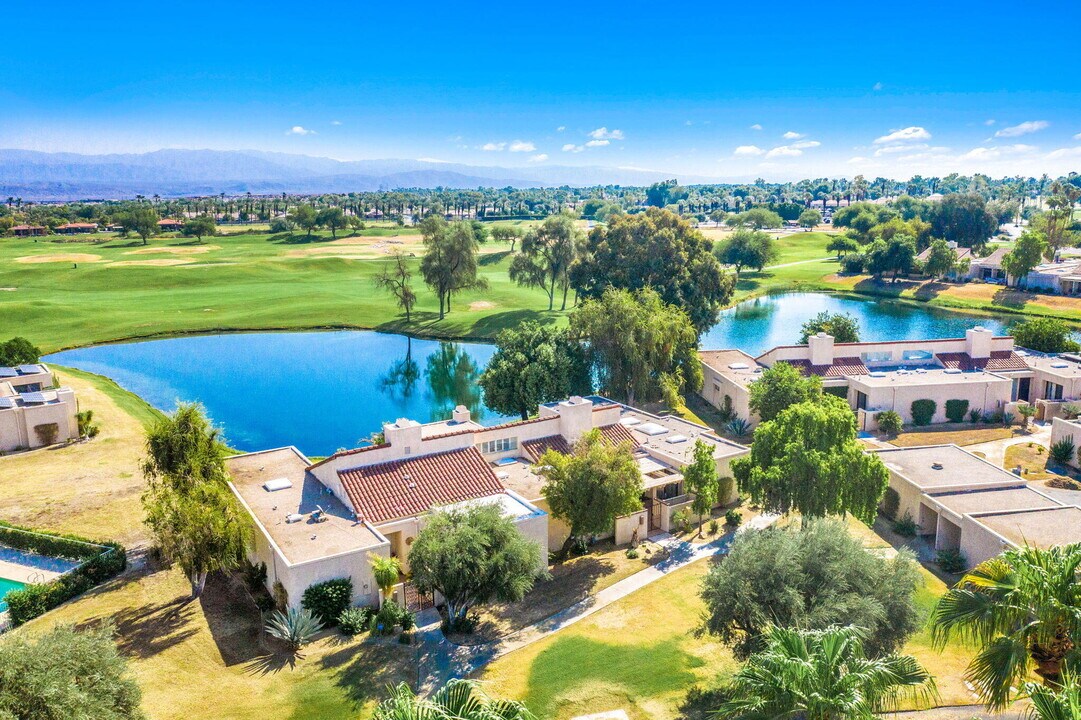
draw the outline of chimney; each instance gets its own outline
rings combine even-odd
[[[593,427],[592,414],[593,402],[579,396],[573,396],[559,403],[556,409],[560,419],[560,434],[570,443],[575,442]]]
[[[452,422],[456,424],[467,423],[471,420],[471,414],[468,408],[463,405],[457,405],[452,412]]]
[[[992,331],[986,329],[981,326],[977,326],[966,331],[965,342],[965,351],[972,359],[980,359],[989,358],[991,354],[993,335]]]
[[[833,365],[834,357],[834,338],[824,332],[820,332],[815,335],[808,338],[808,342],[810,353],[810,361],[813,366]]]
[[[948,249],[952,249],[956,250],[958,247],[958,243],[955,241],[948,241],[947,244]]]
[[[403,455],[410,455],[420,449],[422,438],[422,427],[418,422],[404,418],[400,418],[393,423],[383,424],[384,440]]]

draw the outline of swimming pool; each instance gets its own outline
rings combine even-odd
[[[3,612],[7,610],[7,604],[3,601],[8,592],[25,587],[25,583],[0,577],[0,612]]]

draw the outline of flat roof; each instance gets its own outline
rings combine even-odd
[[[1029,352],[1025,357],[1025,361],[1029,366],[1047,374],[1065,378],[1081,377],[1081,363],[1068,356],[1043,355]]]
[[[500,484],[531,502],[535,502],[543,498],[542,488],[545,484],[545,478],[535,471],[531,461],[525,457],[513,458],[513,463],[508,460],[489,463]]]
[[[289,563],[296,564],[331,556],[368,549],[382,544],[387,541],[369,526],[354,520],[352,512],[331,492],[306,470],[310,461],[295,448],[289,447],[226,458],[226,464],[235,490]],[[273,480],[287,480],[292,486],[270,492],[262,484]],[[321,507],[327,519],[321,523],[313,521],[310,514]],[[304,515],[298,522],[286,522],[286,518],[293,514]]]
[[[944,508],[958,515],[988,511],[1027,510],[1060,507],[1060,503],[1026,486],[1009,488],[999,488],[949,493],[928,496],[934,501]]]
[[[424,424],[421,426],[422,432],[422,439],[426,439],[434,436],[460,432],[468,430],[482,430],[486,428],[472,420],[462,422],[449,419]]]
[[[700,438],[705,442],[714,445],[714,458],[735,457],[750,452],[748,447],[720,438],[712,429],[675,416],[658,416],[622,405],[619,422],[627,428],[641,447],[651,448],[670,456],[681,462],[688,462],[692,459],[695,440]],[[651,424],[659,426],[663,432],[651,435],[643,431],[643,427]],[[681,435],[685,439],[679,442],[669,442]]]
[[[990,487],[1023,484],[1023,480],[1004,470],[952,444],[918,447],[874,450],[889,469],[900,475],[922,490],[929,490],[962,486],[972,490],[981,486]]]
[[[726,349],[722,350],[715,350],[699,351],[699,357],[700,361],[723,377],[737,384],[745,387],[760,375],[764,367],[753,357],[739,349]]]
[[[865,375],[851,376],[850,384],[876,388],[904,385],[911,386],[952,385],[967,383],[982,383],[995,382],[1012,383],[1012,380],[990,372],[978,371],[953,371],[937,367],[890,369],[886,370],[876,369]]]
[[[1027,544],[1043,548],[1081,542],[1081,508],[1074,506],[1065,506],[1052,509],[982,515],[975,518],[978,522],[1019,546]]]

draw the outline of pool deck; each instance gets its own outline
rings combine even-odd
[[[33,553],[0,546],[0,577],[24,583],[37,583],[48,582],[78,566],[78,561],[43,556]]]

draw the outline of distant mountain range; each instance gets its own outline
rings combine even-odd
[[[668,173],[622,168],[558,166],[519,168],[486,167],[428,161],[395,159],[346,161],[300,155],[254,151],[180,150],[131,154],[87,155],[71,153],[50,153],[22,150],[0,150],[0,199],[12,196],[30,200],[120,199],[141,195],[181,196],[250,193],[257,194],[379,191],[407,188],[541,187],[545,186],[646,185],[674,176]],[[680,177],[681,182],[717,182],[707,178]]]

